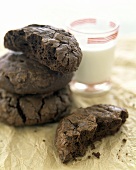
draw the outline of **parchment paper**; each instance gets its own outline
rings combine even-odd
[[[94,104],[102,103],[113,104],[125,107],[129,112],[129,117],[127,121],[116,135],[104,139],[100,142],[95,142],[96,149],[92,150],[89,146],[88,151],[84,157],[65,165],[61,163],[58,157],[54,144],[55,131],[58,124],[50,124],[42,126],[35,126],[31,127],[17,128],[5,125],[0,122],[0,170],[136,170],[136,39],[130,40],[123,40],[118,42],[117,46],[115,64],[113,69],[112,80],[113,84],[112,88],[110,92],[104,95],[89,98],[73,94],[74,102],[78,107],[85,107]],[[100,152],[100,159],[98,159],[92,155],[92,152]],[[123,138],[127,140],[126,142],[123,142]]]

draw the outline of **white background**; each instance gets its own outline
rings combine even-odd
[[[0,44],[2,44],[4,34],[10,29],[14,29],[25,26],[29,24],[35,23],[40,24],[51,24],[51,25],[64,28],[66,20],[72,17],[88,16],[99,15],[104,17],[106,16],[118,19],[120,23],[120,36],[132,36],[136,35],[136,0],[23,0],[1,0],[0,3]]]

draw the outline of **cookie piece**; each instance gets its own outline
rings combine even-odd
[[[14,94],[8,93],[4,90],[0,88],[0,121],[10,125],[18,126],[33,125],[37,125],[46,123],[50,122],[54,122],[57,121],[70,112],[71,104],[71,93],[68,86],[65,88],[60,90],[56,92],[52,95],[48,97],[46,97],[43,95],[28,95],[22,96]]]
[[[66,163],[67,162],[74,159],[79,156],[83,156],[85,154],[90,141],[91,140],[92,140],[97,126],[95,116],[94,116],[86,111],[85,109],[81,108],[79,109],[78,109],[70,115],[66,117],[60,122],[56,132],[56,137],[55,144],[60,158],[62,162]]]
[[[25,27],[21,29],[13,30],[7,32],[4,38],[4,43],[5,47],[10,49],[14,51],[20,51],[26,54],[40,62],[40,63],[45,65],[51,69],[52,70],[61,72],[66,73],[76,71],[80,63],[82,58],[82,54],[81,50],[77,41],[72,34],[69,33],[62,29],[60,29],[47,25],[41,25],[33,24]]]
[[[115,134],[120,128],[122,124],[126,121],[126,118],[128,118],[128,111],[126,109],[112,105],[104,104],[97,104],[99,105],[94,105],[90,107],[86,108],[87,112],[94,115],[96,118],[97,126],[98,124],[96,131],[94,135],[94,141],[99,140],[106,136]]]
[[[1,58],[0,59],[0,88],[4,89],[7,91],[11,93],[22,94],[43,94],[43,93],[47,95],[64,87],[69,83],[73,75],[72,73],[66,74],[61,74],[63,73],[53,71],[32,59],[28,57],[27,58],[24,54],[18,53],[7,53]]]
[[[56,133],[56,135],[55,144],[60,158],[63,163],[65,163],[79,156],[84,156],[87,149],[87,146],[93,142],[101,139],[109,135],[112,135],[118,131],[123,123],[125,122],[127,117],[128,117],[128,113],[126,109],[111,105],[103,104],[97,104],[99,105],[94,105],[90,107],[84,108],[80,108],[76,110],[70,115],[62,119],[58,126]]]

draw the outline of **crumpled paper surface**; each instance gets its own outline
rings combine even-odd
[[[100,96],[94,97],[82,97],[74,94],[73,96],[75,104],[79,107],[84,107],[95,104],[102,103],[112,104],[124,107],[129,110],[129,117],[126,122],[121,128],[119,132],[113,136],[105,138],[100,142],[95,142],[96,149],[92,150],[89,146],[87,153],[83,158],[79,158],[75,161],[71,162],[66,165],[61,163],[57,154],[54,144],[55,131],[58,124],[50,124],[41,126],[25,127],[17,128],[13,127],[0,123],[0,170],[136,170],[136,39],[131,40],[125,40],[125,39],[118,42],[117,46],[115,64],[113,69],[112,80],[113,84],[112,88],[109,93]],[[92,155],[92,152],[100,152],[100,159],[98,159]],[[123,142],[123,138],[127,140],[126,142]]]

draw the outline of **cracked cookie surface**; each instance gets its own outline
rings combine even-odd
[[[66,74],[62,74],[62,73],[50,70],[48,67],[44,66],[41,64],[30,58],[25,56],[24,54],[18,53],[11,53],[13,52],[5,54],[3,57],[0,58],[0,88],[4,89],[9,92],[11,93],[22,94],[39,94],[43,93],[47,95],[47,96],[56,91],[66,86],[70,81],[73,75],[72,73]]]
[[[123,123],[125,122],[128,117],[128,111],[126,109],[112,105],[104,104],[96,104],[98,105],[94,105],[90,107],[88,107],[86,108],[87,112],[94,115],[96,119],[97,125],[98,125],[96,131],[94,135],[94,141],[100,140],[104,137],[115,134],[120,128]]]
[[[64,118],[63,119],[59,124],[58,128],[57,128],[55,144],[57,148],[59,156],[62,162],[66,163],[67,162],[74,159],[79,156],[83,156],[85,154],[90,141],[92,140],[97,126],[95,116],[92,115],[87,112],[83,109],[81,108],[79,109],[78,109],[70,115]]]
[[[8,93],[4,90],[0,88],[0,121],[10,125],[18,126],[31,125],[36,125],[41,124],[58,121],[60,119],[64,116],[70,113],[71,105],[71,93],[69,88],[67,85],[67,87],[60,90],[56,92],[52,95],[47,97],[43,95],[28,95],[22,96],[15,94]]]
[[[89,145],[93,142],[101,139],[109,135],[112,135],[118,131],[123,123],[125,122],[127,117],[128,117],[128,113],[126,109],[119,107],[111,105],[103,104],[97,104],[99,105],[94,105],[90,107],[77,109],[70,115],[69,115],[61,120],[56,131],[56,135],[55,144],[60,158],[63,163],[66,163],[80,156],[84,156],[87,150],[88,145]]]
[[[50,68],[52,70],[61,72],[66,73],[76,71],[80,63],[82,58],[82,54],[81,50],[77,41],[72,34],[69,33],[62,29],[60,29],[47,25],[41,25],[33,24],[25,27],[21,29],[13,30],[8,31],[5,36],[4,39],[4,43],[5,47],[10,49],[14,51],[20,51],[28,55],[29,55],[34,59]]]

